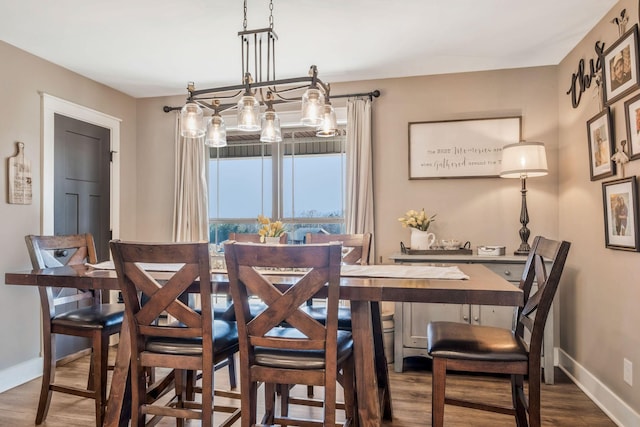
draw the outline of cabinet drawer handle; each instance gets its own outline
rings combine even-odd
[[[511,271],[509,270],[505,270],[504,274],[506,275],[504,276],[509,276],[511,275]]]

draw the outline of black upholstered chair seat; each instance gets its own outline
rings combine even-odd
[[[429,354],[435,357],[444,357],[450,359],[459,359],[483,361],[521,361],[526,362],[528,358],[528,352],[525,344],[511,330],[500,328],[452,322],[430,322],[427,329],[427,344]]]
[[[214,318],[229,321],[235,321],[235,315],[234,308],[233,304],[230,304],[226,306],[214,306],[213,310]],[[250,301],[249,305],[250,311],[252,318],[261,312],[265,310],[267,306],[261,301]]]
[[[51,321],[52,325],[71,326],[78,328],[97,329],[102,328],[106,328],[119,325],[123,323],[124,308],[124,304],[101,304],[96,306],[91,306],[62,313],[54,317]]]
[[[350,331],[352,327],[351,318],[351,313],[349,307],[338,307],[338,329],[342,330],[346,330]],[[326,317],[326,308],[322,306],[307,305],[301,309],[315,320],[325,325]]]
[[[166,338],[150,338],[146,344],[146,350],[154,353],[171,354],[196,355],[202,353],[202,340],[200,337],[196,338]],[[213,320],[214,353],[221,355],[227,353],[232,354],[238,351],[238,332],[236,323],[222,320]]]
[[[258,365],[280,368],[301,369],[323,369],[325,365],[325,352],[322,350],[312,350],[280,349],[261,347],[255,347],[255,363]],[[352,353],[353,346],[353,342],[351,333],[347,331],[338,331],[337,336],[337,360],[339,364]],[[284,327],[279,328],[275,328],[267,335],[285,338],[299,338],[303,336],[300,331],[294,328]]]

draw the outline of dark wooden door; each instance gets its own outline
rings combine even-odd
[[[98,261],[109,260],[109,250],[108,243],[111,237],[110,228],[110,130],[91,124],[57,114],[55,118],[54,215],[54,231],[56,235],[83,233],[89,232],[93,234],[96,245]]]
[[[110,220],[110,130],[55,113],[54,168],[54,235],[92,233],[95,241],[98,261],[109,260]],[[58,359],[74,353],[90,346],[89,340],[63,335],[56,338],[56,354]],[[57,308],[60,312],[78,307],[68,305]],[[64,292],[74,292],[70,288]]]

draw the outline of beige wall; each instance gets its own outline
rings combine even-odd
[[[43,92],[121,119],[121,141],[120,154],[122,162],[121,217],[121,236],[135,237],[135,215],[136,185],[135,166],[136,120],[135,99],[73,73],[15,48],[0,41],[0,95],[0,148],[2,152],[3,164],[0,180],[3,194],[0,209],[2,245],[0,249],[0,273],[31,268],[24,240],[24,235],[41,233],[41,98],[39,92]],[[38,358],[40,350],[40,306],[36,289],[1,285],[0,290],[0,324],[5,325],[0,331],[0,378],[7,379],[11,368]],[[31,161],[33,184],[33,203],[29,205],[7,204],[7,158],[16,154],[15,141],[25,142],[25,157]]]
[[[559,153],[560,168],[559,227],[563,238],[573,242],[566,270],[566,280],[560,291],[562,304],[561,317],[561,360],[576,376],[587,382],[590,374],[622,399],[636,411],[636,422],[640,423],[640,391],[640,334],[637,329],[640,324],[640,287],[638,281],[640,274],[640,254],[609,249],[605,249],[602,183],[616,177],[590,182],[588,145],[586,122],[600,111],[594,94],[595,85],[584,93],[577,109],[572,108],[570,98],[565,93],[569,88],[572,74],[577,71],[580,59],[588,60],[596,57],[593,47],[596,41],[603,41],[608,48],[618,39],[617,27],[609,22],[625,8],[631,18],[628,28],[637,23],[637,1],[621,1],[558,66]],[[624,101],[638,93],[637,91],[611,106],[614,125],[614,139],[617,143],[626,138]],[[634,365],[633,388],[623,382],[623,358],[629,359]],[[640,173],[640,163],[636,159],[625,166],[626,176],[635,176]],[[595,395],[603,393],[601,388]]]

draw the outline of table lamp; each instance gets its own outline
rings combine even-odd
[[[500,177],[505,178],[520,178],[522,185],[521,189],[522,199],[520,218],[520,222],[522,226],[519,231],[521,242],[520,247],[513,253],[516,255],[528,255],[531,247],[528,243],[530,232],[527,226],[529,222],[526,200],[526,179],[529,177],[537,177],[547,175],[548,171],[544,144],[540,142],[534,142],[520,141],[522,142],[507,145],[502,148],[502,156]]]

